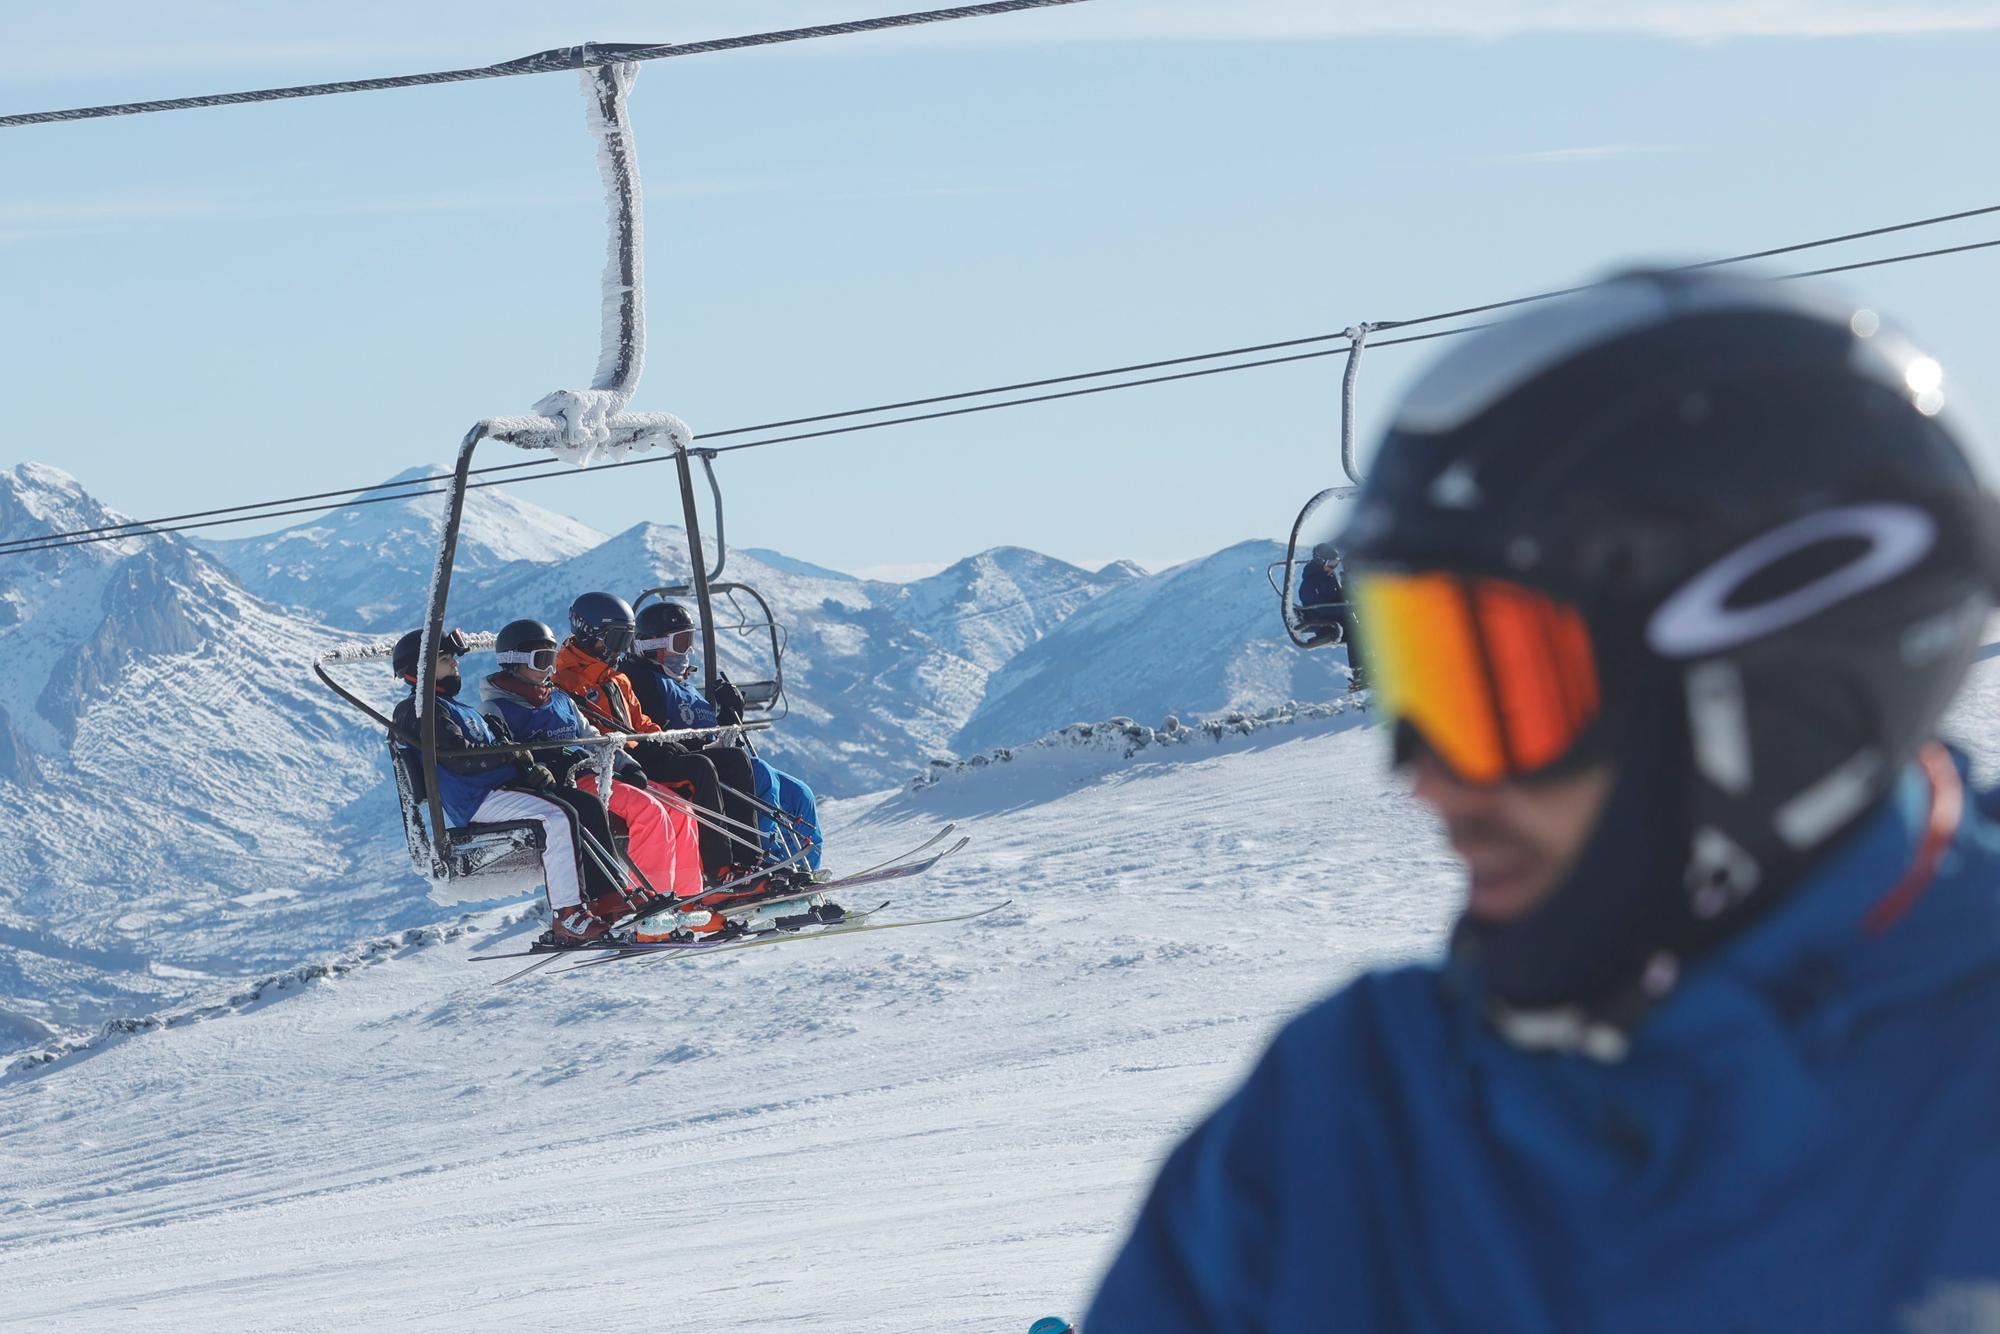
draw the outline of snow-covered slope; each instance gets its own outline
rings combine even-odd
[[[1087,747],[897,796],[836,805],[837,840],[860,861],[908,844],[936,819],[959,819],[977,841],[925,880],[896,888],[896,912],[965,909],[1012,897],[1015,906],[972,924],[792,945],[707,959],[619,964],[492,989],[501,966],[466,957],[521,942],[532,927],[503,912],[346,960],[339,975],[231,989],[209,1013],[0,1078],[0,1319],[102,1330],[208,1327],[518,1328],[569,1324],[710,1331],[1019,1331],[1045,1310],[1077,1311],[1161,1153],[1240,1071],[1281,1018],[1364,963],[1428,949],[1448,915],[1449,874],[1431,829],[1383,781],[1378,735],[1338,718],[1133,759]],[[1343,812],[1299,809],[1301,791]]]
[[[427,597],[444,497],[432,494],[342,508],[275,533],[256,537],[210,540],[201,544],[257,595],[325,622],[380,633],[403,628]],[[494,576],[513,563],[548,564],[579,554],[604,541],[603,533],[495,486],[468,491],[456,560],[457,577],[473,583]],[[431,477],[433,468],[414,467],[396,475],[390,484]]]
[[[1123,714],[1151,724],[1169,713],[1202,714],[1267,708],[1287,700],[1328,700],[1346,690],[1345,649],[1301,652],[1284,637],[1265,575],[1268,562],[1284,558],[1283,545],[1261,540],[1241,543],[1202,559],[1141,579],[1131,579],[1092,602],[1012,658],[950,742],[959,753],[1022,742],[1069,724]]]
[[[908,845],[939,819],[959,820],[976,842],[924,880],[897,886],[895,912],[967,909],[1011,897],[1012,906],[972,924],[791,944],[723,956],[616,964],[497,988],[470,955],[519,945],[535,927],[516,907],[364,943],[306,968],[238,980],[152,1019],[0,1066],[0,1323],[29,1328],[638,1328],[1016,1334],[1043,1311],[1078,1311],[1165,1151],[1234,1083],[1283,1019],[1361,967],[1435,949],[1456,899],[1456,872],[1435,830],[1386,775],[1384,735],[1349,710],[1236,735],[1129,750],[1086,736],[959,772],[925,789],[832,804],[834,839],[857,863]],[[1947,723],[1989,780],[2000,767],[2000,644],[1992,645]]]

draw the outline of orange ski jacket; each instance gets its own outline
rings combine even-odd
[[[553,679],[557,687],[580,700],[599,713],[617,720],[625,732],[648,733],[664,730],[644,712],[628,679],[613,666],[591,656],[570,641],[565,641],[559,650]]]

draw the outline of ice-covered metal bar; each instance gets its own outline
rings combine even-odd
[[[562,441],[552,448],[582,466],[604,456],[616,459],[630,446],[613,438],[612,423],[630,402],[643,368],[645,339],[642,206],[636,150],[626,112],[627,97],[639,69],[633,62],[588,67],[581,71],[589,126],[596,141],[599,170],[607,201],[608,248],[601,284],[600,358],[588,390],[556,390],[535,403],[536,412],[563,423]]]
[[[1349,341],[1342,385],[1340,436],[1341,462],[1346,475],[1355,486],[1361,485],[1363,480],[1357,468],[1354,446],[1355,393],[1361,356],[1368,336],[1375,326],[1365,322],[1345,329],[1345,334]]]

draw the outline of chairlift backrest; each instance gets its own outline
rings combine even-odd
[[[786,635],[764,597],[748,583],[730,582],[707,584],[709,618],[704,628],[718,641],[724,632],[735,632],[740,647],[755,658],[752,642],[768,653],[768,671],[752,679],[731,680],[743,698],[746,713],[757,713],[762,721],[774,721],[787,715],[782,667]],[[703,611],[697,589],[688,584],[646,588],[633,601],[635,610],[650,600],[694,600],[697,618]]]

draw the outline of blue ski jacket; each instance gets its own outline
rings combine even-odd
[[[481,802],[495,789],[518,782],[522,768],[516,760],[507,756],[440,756],[437,773],[440,797],[449,826],[458,827],[470,823]],[[436,739],[440,750],[495,744],[507,739],[499,735],[480,712],[458,697],[437,697]],[[391,719],[400,730],[414,737],[421,734],[414,694],[397,703]]]
[[[1918,874],[1923,836],[1951,799],[1914,765],[1882,807],[1784,904],[1690,968],[1675,992],[1637,1030],[1622,1062],[1521,1050],[1499,1039],[1438,967],[1413,967],[1366,975],[1288,1025],[1243,1085],[1172,1153],[1082,1328],[1093,1334],[1241,1331],[1884,1331],[1974,1328],[1951,1320],[2000,1307],[2000,832],[1969,803],[1931,878]]]
[[[644,712],[664,730],[716,727],[718,718],[713,707],[696,688],[666,671],[661,665],[642,655],[632,654],[623,659],[619,668],[628,678]]]
[[[560,689],[552,689],[548,703],[538,706],[500,684],[495,673],[483,679],[481,685],[481,706],[487,714],[498,715],[513,738],[524,741],[559,740],[596,735],[596,731],[586,723],[571,697]],[[536,758],[559,774],[591,757],[591,750],[580,747],[558,751],[536,751]]]

